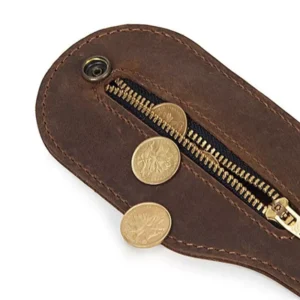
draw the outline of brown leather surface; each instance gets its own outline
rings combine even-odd
[[[39,90],[36,111],[39,129],[45,145],[57,160],[123,213],[131,206],[144,201],[154,201],[162,204],[171,212],[173,223],[171,233],[164,242],[165,246],[182,254],[233,263],[253,269],[270,276],[300,296],[300,240],[291,236],[287,231],[278,229],[261,217],[203,170],[182,154],[181,168],[173,179],[159,186],[149,186],[137,181],[131,170],[131,156],[137,145],[146,138],[157,135],[154,131],[107,96],[104,91],[104,84],[119,76],[132,79],[165,100],[179,104],[193,119],[201,124],[288,198],[296,210],[300,211],[300,164],[297,156],[300,152],[300,124],[267,98],[221,64],[196,44],[183,36],[165,29],[138,25],[125,25],[96,32],[75,44],[56,61],[46,75]],[[81,65],[86,58],[97,54],[106,56],[112,62],[113,72],[104,82],[95,84],[85,81],[81,75]]]

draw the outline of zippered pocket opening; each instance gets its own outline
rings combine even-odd
[[[181,152],[191,159],[195,163],[216,179],[245,203],[256,211],[263,217],[267,219],[278,228],[283,227],[295,235],[300,238],[300,231],[299,227],[300,221],[298,216],[293,209],[289,206],[289,202],[256,172],[215,137],[201,125],[193,120],[186,113],[188,128],[186,134],[182,135],[172,126],[168,120],[162,118],[154,112],[153,108],[158,105],[167,102],[147,90],[138,84],[128,79],[118,78],[106,85],[105,89],[107,94],[113,99],[154,130],[160,135],[170,138],[177,144]]]

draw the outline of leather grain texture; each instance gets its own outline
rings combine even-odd
[[[131,171],[131,156],[137,145],[147,138],[158,134],[111,99],[104,91],[104,85],[119,76],[131,79],[163,99],[180,105],[194,120],[202,125],[290,200],[296,210],[300,212],[300,165],[298,155],[300,151],[300,124],[266,97],[219,62],[195,43],[180,34],[165,29],[142,25],[125,25],[99,31],[88,36],[74,45],[59,57],[43,79],[37,98],[36,112],[39,129],[46,147],[57,160],[123,213],[135,204],[147,201],[155,201],[165,206],[172,216],[173,224],[170,234],[164,242],[165,247],[186,255],[238,264],[263,273],[300,295],[300,240],[291,236],[288,232],[277,228],[264,219],[198,166],[183,155],[179,172],[169,181],[156,187],[145,185],[137,180]],[[81,76],[81,67],[84,60],[92,55],[104,55],[111,61],[113,70],[110,76],[101,83],[89,83]]]

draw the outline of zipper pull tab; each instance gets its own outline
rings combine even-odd
[[[288,199],[283,197],[273,201],[268,207],[265,214],[268,220],[276,221],[278,223],[287,230],[294,235],[300,239],[300,216],[289,206],[289,202]]]

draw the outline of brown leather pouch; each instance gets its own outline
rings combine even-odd
[[[224,66],[195,43],[180,34],[165,29],[141,25],[125,25],[99,31],[81,40],[65,52],[52,66],[43,80],[38,95],[36,110],[39,129],[46,147],[57,160],[123,213],[136,204],[149,201],[160,203],[167,208],[172,217],[172,229],[162,244],[177,252],[191,256],[238,264],[258,271],[274,279],[300,296],[300,221],[298,215],[300,211],[300,165],[299,161],[300,145],[300,124],[270,100]],[[131,157],[137,146],[146,138],[162,135],[174,140],[181,150],[181,165],[175,176],[163,184],[155,186],[144,184],[135,177],[131,168]],[[126,97],[115,82],[117,78],[137,93],[135,98],[144,98],[154,104],[165,102],[175,103],[184,110],[188,118],[187,143],[145,116],[140,102],[135,102],[136,106],[123,101]],[[111,64],[111,71],[107,77],[96,82],[88,81],[82,74],[82,64],[86,59],[96,55],[107,57]],[[218,169],[210,160],[195,158],[194,145],[216,156],[219,164]]]

